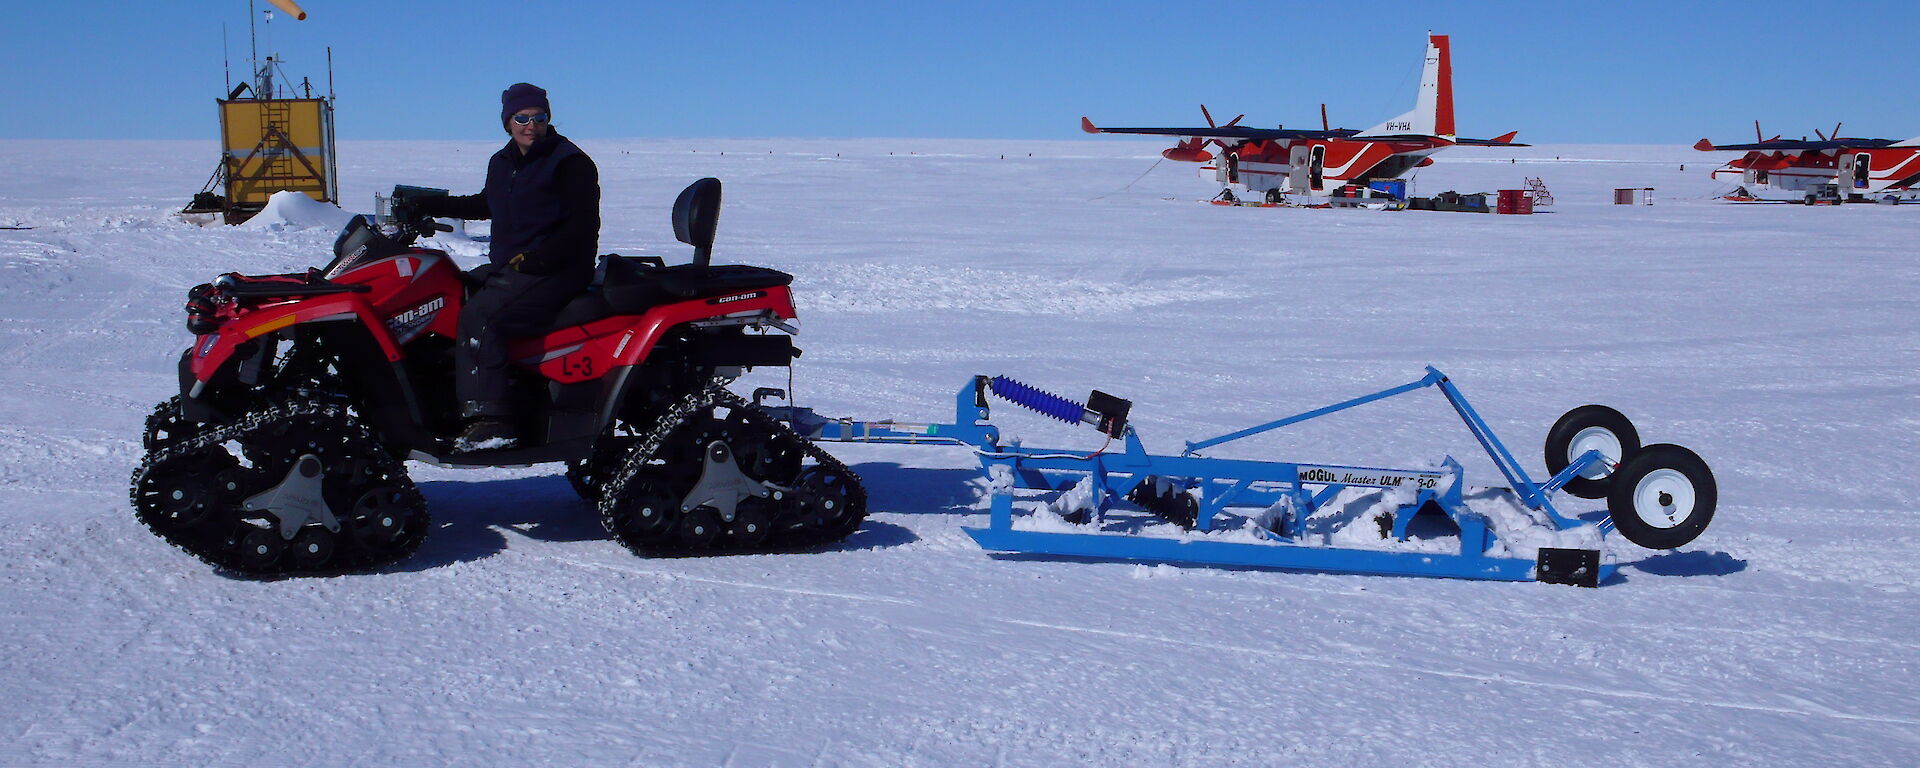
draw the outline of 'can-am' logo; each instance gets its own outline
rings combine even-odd
[[[422,317],[427,316],[444,307],[444,297],[437,297],[428,302],[395,316],[388,321],[390,325],[404,325]]]
[[[709,300],[709,304],[721,304],[730,303],[762,297],[767,294],[761,291],[755,291],[748,293],[718,298]]]
[[[431,323],[437,312],[446,306],[444,296],[435,298],[415,308],[401,313],[386,321],[390,331],[399,343],[405,343]]]

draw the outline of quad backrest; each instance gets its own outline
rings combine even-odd
[[[695,246],[694,265],[705,266],[709,264],[721,201],[721,183],[718,179],[709,177],[698,180],[685,188],[676,201],[673,212],[673,225],[676,236],[680,241]]]

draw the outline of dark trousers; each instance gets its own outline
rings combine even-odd
[[[569,301],[585,290],[592,277],[592,269],[571,269],[551,275],[527,275],[508,268],[481,268],[475,272],[485,271],[484,283],[466,301],[459,319],[459,340],[455,351],[456,393],[471,415],[508,416],[509,338],[537,335]]]

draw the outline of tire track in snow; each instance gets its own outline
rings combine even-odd
[[[112,291],[111,297],[98,299],[102,307],[87,316],[59,324],[65,327],[59,333],[44,337],[36,336],[16,351],[15,365],[37,369],[44,367],[30,364],[47,353],[74,341],[79,341],[81,336],[92,336],[106,331],[105,324],[130,308],[133,298],[142,290],[138,282],[130,282]]]
[[[100,258],[86,259],[82,257],[81,243],[70,238],[53,238],[46,242],[36,241],[30,244],[58,254],[64,268],[95,273],[84,287],[101,289],[85,291],[81,299],[99,303],[98,309],[84,317],[60,322],[61,330],[56,335],[34,337],[16,351],[16,364],[29,362],[82,336],[96,335],[108,331],[107,324],[134,306],[134,299],[145,290],[156,287],[181,288],[180,277],[158,266],[138,264],[116,264]],[[30,259],[42,260],[30,255],[24,255]],[[105,287],[117,281],[117,287]]]
[[[1682,698],[1632,691],[1608,690],[1497,675],[1484,675],[1352,660],[1337,657],[1287,653],[1288,658],[1374,668],[1416,672],[1457,679],[1502,683],[1628,699],[1688,703],[1728,709],[1895,724],[1920,725],[1920,720],[1852,714],[1830,710],[1814,711],[1741,703]],[[923,604],[913,600],[813,590],[626,567],[554,557],[546,559],[578,567],[723,586],[870,603],[918,606]],[[1255,654],[1274,655],[1274,650],[1247,646],[1201,643],[1150,635],[1011,619],[996,618],[992,620],[1016,625]],[[1915,647],[1907,644],[1878,639],[1802,634],[1802,638],[1853,645]],[[1716,627],[1678,627],[1662,625],[1633,625],[1637,630],[1655,634],[1680,634],[1724,630]],[[1599,620],[1519,611],[1504,611],[1517,618],[1537,620],[1574,620],[1592,624],[1603,624]],[[1417,599],[1388,595],[1373,596],[1425,603]],[[1348,594],[1340,591],[1305,589],[1314,592]]]
[[[795,588],[698,576],[675,572],[645,570],[602,563],[594,563],[549,556],[542,559],[582,568],[603,570],[632,575],[650,576],[670,581],[682,581],[760,590],[805,596],[832,598],[860,602],[905,605],[920,605],[915,601],[887,597]]]
[[[145,403],[133,398],[111,392],[84,391],[71,388],[50,386],[31,381],[7,381],[7,387],[23,390],[44,396],[62,399],[96,408],[105,401],[143,412],[153,408],[156,404],[166,398],[158,398],[152,403]]]
[[[1573,622],[1610,629],[1634,630],[1646,635],[1654,634],[1684,637],[1704,633],[1728,634],[1743,638],[1751,636],[1750,630],[1735,627],[1632,622],[1578,615],[1555,614],[1524,610],[1510,605],[1481,604],[1479,610],[1497,612],[1512,619],[1545,622]],[[1430,596],[1399,595],[1370,590],[1323,588],[1286,580],[1260,584],[1263,589],[1283,589],[1315,595],[1343,599],[1363,598],[1397,602],[1419,607],[1431,607],[1436,600]],[[1920,644],[1887,637],[1867,637],[1809,632],[1774,634],[1772,637],[1824,642],[1846,645],[1920,650]],[[1850,598],[1768,593],[1692,584],[1663,584],[1662,586],[1740,596],[1745,601],[1790,597],[1819,601],[1855,601]],[[1190,569],[1197,575],[1238,579],[1247,573],[1235,571],[1215,571],[1198,567]],[[965,549],[944,550],[943,554],[960,557],[977,551],[971,545]],[[1276,573],[1296,575],[1329,575],[1298,572],[1272,571]],[[915,532],[925,541],[932,537],[926,531]],[[1283,604],[1288,601],[1281,598],[1271,598]]]
[[[1743,638],[1752,636],[1749,630],[1737,627],[1622,621],[1616,618],[1603,619],[1585,615],[1564,615],[1521,610],[1511,604],[1503,605],[1477,605],[1478,610],[1498,613],[1511,619],[1547,622],[1574,622],[1611,629],[1632,630],[1645,634],[1673,635],[1683,637],[1705,633],[1728,634]],[[1774,634],[1772,637],[1835,643],[1848,645],[1899,648],[1920,650],[1920,644],[1884,637],[1865,637],[1808,632]],[[1662,586],[1686,590],[1704,590],[1719,595],[1739,595],[1733,599],[1747,603],[1783,597],[1799,597],[1806,600],[1853,602],[1863,599],[1769,593],[1692,584],[1666,584]],[[1422,607],[1432,607],[1433,600],[1425,597],[1311,588],[1300,585],[1281,585],[1295,590],[1339,598],[1366,597],[1396,601]]]
[[[1269,657],[1277,656],[1298,661],[1404,672],[1475,682],[1508,684],[1605,697],[1688,705],[1752,712],[1826,718],[1896,725],[1920,725],[1920,719],[1857,714],[1837,711],[1800,699],[1804,703],[1819,711],[1714,700],[1614,689],[1605,689],[1497,675],[1453,671],[1329,656],[1281,652],[1274,649],[1201,642],[1136,633],[1016,619],[994,618],[999,622],[1019,626]]]

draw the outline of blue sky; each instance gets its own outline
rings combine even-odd
[[[1221,120],[1245,111],[1248,125],[1316,125],[1323,100],[1337,126],[1364,128],[1411,107],[1426,30],[1452,35],[1459,131],[1482,138],[1518,128],[1523,142],[1689,143],[1705,135],[1724,142],[1751,138],[1754,118],[1771,133],[1798,136],[1844,119],[1846,135],[1904,138],[1920,134],[1920,108],[1911,43],[1920,15],[1914,3],[1642,2],[1384,2],[1039,3],[579,2],[306,0],[306,22],[279,15],[267,30],[290,75],[325,82],[325,47],[332,46],[341,139],[465,139],[497,137],[498,92],[513,81],[530,81],[550,89],[560,129],[580,137],[687,136],[1077,138],[1080,114],[1111,125],[1193,125],[1204,101]],[[236,77],[245,77],[247,0],[122,2],[1,0],[0,68],[15,118],[0,122],[0,138],[211,138],[218,124],[212,101],[222,94],[222,23]]]

